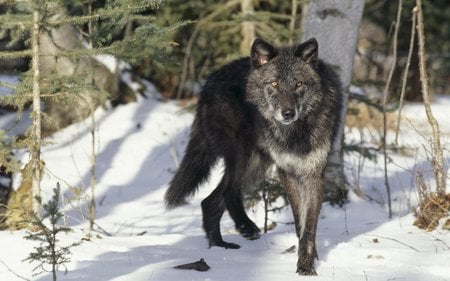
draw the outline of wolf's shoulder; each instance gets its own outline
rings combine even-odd
[[[250,62],[250,58],[246,57],[239,59],[235,60],[227,64],[212,72],[207,79],[207,82],[211,83],[212,82],[225,82],[229,83],[234,81],[240,83],[246,79],[250,70],[251,66]]]
[[[250,58],[243,58],[231,62],[225,65],[213,72],[208,76],[204,85],[200,96],[201,98],[200,103],[206,102],[209,103],[216,101],[222,103],[242,103],[245,95],[245,89],[247,82],[247,78],[250,71]]]

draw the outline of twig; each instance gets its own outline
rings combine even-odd
[[[0,263],[2,263],[10,273],[14,274],[15,276],[23,280],[30,281],[31,281],[31,280],[24,277],[18,274],[11,269],[4,261],[0,260]]]
[[[370,236],[378,238],[380,238],[396,242],[409,248],[417,252],[421,252],[421,251],[414,247],[405,243],[394,238],[391,238],[383,236],[371,234],[363,234],[366,236]]]
[[[106,230],[98,224],[99,223],[94,222],[94,225],[97,226],[100,231],[98,231],[96,232],[102,233],[107,236],[110,237],[114,236]],[[92,231],[95,231],[95,229],[92,229]]]
[[[409,49],[406,62],[405,69],[403,74],[401,92],[399,103],[399,108],[396,132],[395,141],[396,146],[398,143],[398,138],[400,127],[401,116],[403,105],[406,87],[407,78],[411,61],[412,55],[414,48],[415,30],[417,14],[417,10],[413,8],[412,13],[411,35]]]
[[[393,41],[392,49],[393,53],[392,55],[393,59],[392,60],[392,64],[385,87],[383,93],[383,134],[382,138],[384,161],[384,171],[385,183],[388,199],[389,218],[392,218],[392,211],[391,192],[389,184],[387,167],[388,161],[386,144],[387,126],[387,119],[386,110],[388,94],[389,89],[395,69],[397,61],[397,46],[398,32],[400,24],[401,15],[402,7],[402,0],[399,0],[398,5],[397,15],[395,25]]]
[[[427,234],[431,236],[436,240],[440,242],[446,246],[447,250],[450,250],[450,245],[448,244],[443,240],[428,232],[424,232]]]
[[[16,90],[17,88],[18,87],[14,84],[9,83],[4,81],[0,81],[0,87],[3,87],[8,88],[12,90]]]

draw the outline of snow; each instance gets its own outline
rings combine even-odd
[[[406,104],[399,141],[413,150],[411,154],[390,154],[389,179],[392,190],[394,217],[388,220],[387,204],[381,154],[377,161],[363,160],[356,153],[346,154],[346,172],[352,187],[358,186],[365,196],[361,197],[351,190],[349,196],[350,202],[341,208],[324,204],[319,222],[317,241],[319,259],[316,263],[318,277],[299,277],[295,272],[297,253],[282,253],[297,242],[292,218],[289,207],[269,217],[279,225],[256,241],[247,241],[238,235],[229,216],[225,213],[222,223],[224,240],[242,245],[240,250],[227,250],[215,247],[209,249],[202,229],[200,201],[218,184],[222,167],[218,164],[210,179],[188,205],[169,211],[164,208],[163,195],[186,146],[193,114],[182,110],[175,102],[159,102],[153,93],[146,99],[111,110],[99,109],[96,113],[96,147],[97,154],[96,177],[96,229],[89,241],[81,240],[87,236],[89,227],[87,204],[90,191],[90,163],[92,155],[91,122],[87,120],[69,127],[49,138],[42,154],[45,164],[45,175],[42,182],[44,202],[51,197],[53,189],[59,181],[63,191],[63,210],[68,224],[74,231],[59,237],[60,243],[65,244],[82,241],[81,245],[73,248],[67,274],[58,272],[58,280],[161,280],[259,280],[450,280],[450,233],[439,228],[429,233],[412,226],[414,219],[410,208],[417,203],[417,194],[414,188],[414,175],[417,170],[424,170],[429,180],[431,173],[424,149],[430,133],[422,104]],[[23,261],[37,244],[23,239],[24,231],[2,231],[0,235],[0,280],[24,280],[17,275],[33,280],[51,280],[49,273],[32,277],[33,264]],[[448,143],[450,128],[447,115],[450,99],[441,98],[433,104],[433,111],[440,122],[444,145]],[[173,269],[176,265],[198,261],[202,257],[211,268],[207,273]],[[248,211],[250,217],[262,228],[264,222],[263,206],[256,206]],[[347,141],[360,139],[360,134],[349,128],[346,133]],[[450,154],[446,149],[445,158],[450,161]],[[77,190],[81,192],[76,200]]]
[[[14,85],[18,83],[19,79],[17,75],[14,75],[0,74],[0,96],[8,95],[8,94],[12,93],[12,89],[11,89],[6,86],[5,85]],[[3,83],[5,83],[5,84],[4,86]]]

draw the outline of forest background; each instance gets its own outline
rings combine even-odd
[[[96,168],[96,120],[93,114],[98,106],[112,110],[123,104],[139,100],[149,87],[146,81],[152,82],[158,90],[161,103],[176,100],[183,108],[192,109],[195,105],[199,90],[207,74],[234,59],[248,55],[251,42],[258,36],[279,45],[299,42],[302,35],[302,28],[308,8],[308,1],[253,1],[249,0],[209,1],[138,1],[134,0],[112,1],[0,1],[0,62],[2,115],[17,112],[20,120],[31,118],[34,123],[26,130],[8,127],[2,128],[1,159],[3,180],[1,185],[0,202],[8,217],[17,206],[9,200],[19,198],[18,205],[32,204],[31,180],[42,176],[37,168],[29,169],[27,163],[40,167],[39,157],[35,158],[37,151],[36,115],[41,117],[39,135],[44,139],[75,122],[91,117],[92,151],[91,188],[94,195]],[[403,75],[410,47],[413,1],[404,1],[397,35],[396,58],[392,55],[392,43],[394,39],[398,1],[369,1],[365,3],[354,62],[349,112],[351,127],[362,127],[379,122],[383,98],[382,93],[394,62],[396,67],[389,92],[389,103],[392,109],[398,109]],[[435,96],[450,95],[450,3],[437,1],[423,1],[423,14],[425,21],[426,59],[430,90]],[[414,44],[404,95],[408,101],[422,102],[423,97],[417,48]],[[369,159],[380,151],[381,143],[368,147],[360,143],[357,148],[352,144],[347,144],[347,150],[356,150]],[[42,114],[30,114],[34,101],[31,94],[35,81],[39,81]],[[41,78],[33,81],[35,73],[33,61],[34,57],[41,57],[39,64]],[[23,228],[23,216],[19,214],[18,222],[6,223],[5,228]],[[39,42],[41,56],[35,56],[33,42]],[[28,185],[23,196],[13,196],[20,187]],[[90,212],[95,213],[95,198],[91,196]],[[36,40],[33,27],[37,22],[40,38]],[[31,158],[21,158],[21,151],[30,151]],[[21,173],[22,179],[14,182],[10,179]],[[116,58],[112,65],[105,66],[104,62]],[[361,118],[363,112],[369,112],[369,119]],[[32,19],[36,10],[40,13],[40,17]],[[140,87],[131,87],[129,82],[138,83]],[[91,229],[95,225],[91,217]]]

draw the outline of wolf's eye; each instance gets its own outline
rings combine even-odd
[[[303,86],[303,82],[297,82],[296,86],[298,87],[298,88]]]
[[[278,86],[278,82],[277,81],[273,81],[272,83],[271,81],[271,85],[274,87],[277,87]]]

